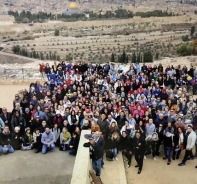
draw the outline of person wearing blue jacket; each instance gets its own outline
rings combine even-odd
[[[48,152],[46,151],[53,151],[55,147],[55,136],[53,132],[52,132],[48,126],[45,128],[45,132],[42,134],[41,141],[43,145],[42,148],[42,153],[45,154]]]

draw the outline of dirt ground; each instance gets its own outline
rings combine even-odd
[[[29,85],[0,85],[0,107],[7,107],[9,112],[10,111],[13,109],[13,104],[12,106],[14,98],[14,97],[17,92],[22,89],[25,89],[26,88],[27,90]]]

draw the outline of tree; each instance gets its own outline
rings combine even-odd
[[[136,62],[136,54],[135,51],[132,55],[132,60],[131,58],[133,64],[134,63]]]
[[[188,36],[189,35],[184,35],[180,38],[185,42],[190,40]]]
[[[126,54],[124,50],[121,56],[121,63],[126,63]]]
[[[46,59],[49,60],[49,54],[47,53],[46,55]]]
[[[59,36],[59,32],[60,33],[58,29],[56,29],[54,35],[55,36]]]
[[[156,53],[155,57],[157,61],[159,58],[159,52],[156,52]]]
[[[32,54],[33,54],[33,58],[37,59],[36,58],[36,54],[35,49]]]
[[[141,63],[142,59],[141,61],[141,54],[140,51],[137,55],[137,62]]]
[[[56,59],[59,61],[60,61],[60,56],[58,54]]]
[[[148,63],[153,62],[153,56],[150,50],[145,52],[144,53],[144,62],[143,60],[144,63],[148,62],[150,62]]]
[[[115,57],[113,53],[111,55],[111,62],[115,62]]]
[[[44,60],[44,57],[43,52],[40,52],[40,59],[43,60]]]
[[[182,44],[182,45],[178,47],[177,52],[180,56],[186,56],[191,55],[195,53],[194,50],[195,52],[194,45],[190,43],[185,43],[187,44]]]
[[[65,58],[67,61],[71,61],[73,59],[71,55],[66,55]]]
[[[125,63],[128,63],[129,61],[128,55],[127,54],[125,61]]]
[[[13,50],[14,54],[18,54],[20,51],[21,50],[19,45],[14,45],[12,48],[12,52]]]
[[[194,34],[195,30],[195,26],[192,26],[191,29],[191,33],[190,31],[191,36]]]
[[[52,54],[50,50],[49,55],[49,59],[52,60]]]

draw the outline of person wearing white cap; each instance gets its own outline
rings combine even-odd
[[[184,157],[181,163],[178,164],[178,166],[184,166],[189,157],[191,158],[189,159],[193,159],[193,155],[192,150],[194,148],[196,140],[196,134],[193,130],[193,126],[192,125],[188,125],[187,128],[187,130],[185,134],[184,140],[186,147],[186,149]]]
[[[12,132],[11,141],[11,145],[13,146],[14,150],[20,150],[21,149],[22,141],[22,137],[20,131],[20,127],[16,126],[18,127],[15,127],[13,134]]]

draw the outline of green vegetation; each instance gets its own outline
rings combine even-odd
[[[60,33],[58,29],[56,29],[54,33],[54,36],[59,36]]]
[[[180,38],[185,42],[190,40],[188,35],[185,35]]]
[[[126,54],[126,53],[124,50],[123,53],[119,55],[115,55],[114,53],[111,54],[111,58],[110,61],[112,62],[125,63],[129,63],[129,58],[130,58],[132,63],[140,62],[139,63],[153,62],[153,55],[151,51],[150,50],[143,52],[137,52],[139,53],[133,52],[131,58],[130,55]],[[159,57],[159,54],[156,56]]]
[[[18,45],[14,45],[12,48],[12,50],[14,54],[18,54],[22,56],[28,57],[36,59],[45,60],[45,59],[50,60],[58,60],[58,61],[60,60],[60,56],[55,53],[57,52],[52,53],[50,52],[45,55],[44,54],[43,52],[36,52],[32,47],[31,51],[26,50],[28,49],[22,48]]]
[[[181,56],[186,56],[190,55],[195,54],[195,51],[193,43],[185,43],[183,44],[177,48],[177,53]]]
[[[195,32],[195,26],[192,26],[191,29],[190,35],[192,36]]]
[[[161,17],[174,16],[174,15],[171,11],[170,13],[166,11],[158,10],[153,10],[155,11],[141,12],[136,12],[135,16],[136,15],[137,16],[141,16],[142,18],[153,17]]]
[[[120,8],[114,11],[109,11],[111,10],[104,12],[100,11],[96,13],[92,11],[87,11],[81,14],[74,14],[70,15],[60,14],[56,15],[51,13],[41,12],[36,13],[32,13],[29,11],[23,11],[19,13],[18,11],[14,12],[15,11],[8,11],[8,14],[14,16],[17,23],[21,23],[40,22],[44,22],[48,20],[53,20],[72,21],[83,21],[88,20],[117,19],[122,19],[133,18],[134,15],[137,16],[141,16],[142,18],[149,17],[157,17],[174,16],[174,14],[170,12],[159,10],[150,11],[146,12],[138,12],[134,14],[133,13],[134,12],[124,9]],[[86,17],[85,14],[89,14],[89,18]],[[92,27],[92,31],[94,28],[95,27]]]
[[[18,45],[14,45],[12,48],[13,53],[15,54],[19,54],[20,50],[20,46]]]

